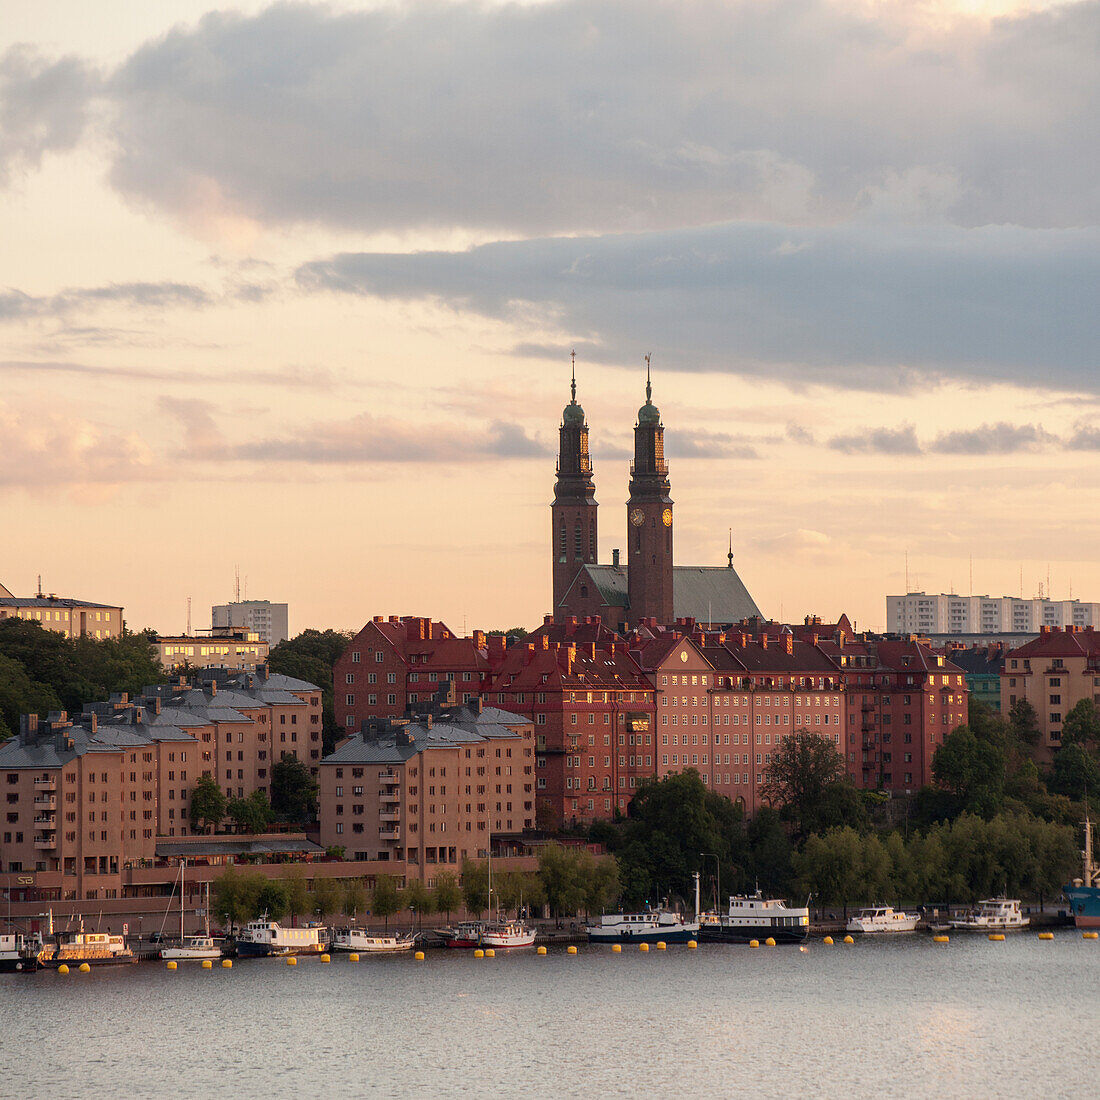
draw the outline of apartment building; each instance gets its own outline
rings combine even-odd
[[[1042,627],[1100,626],[1100,604],[1073,600],[1056,601],[1046,598],[1030,598],[975,596],[917,592],[886,597],[887,634],[956,635],[1037,634]]]
[[[211,610],[211,624],[213,633],[222,630],[239,630],[253,635],[271,647],[288,639],[288,605],[284,603],[272,603],[266,600],[247,600],[220,605],[214,605]]]
[[[159,637],[154,644],[160,664],[167,671],[188,667],[195,668],[219,668],[235,670],[254,669],[266,663],[270,645],[254,632],[231,628],[220,628],[211,631],[209,635],[195,636],[188,635]]]
[[[92,602],[40,592],[31,597],[17,597],[0,584],[0,619],[17,618],[37,622],[46,629],[53,630],[69,638],[85,636],[100,639],[117,637],[123,631],[123,607]]]

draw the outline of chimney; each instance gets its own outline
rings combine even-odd
[[[485,647],[486,644],[485,639],[485,633],[480,630],[474,630],[472,635],[475,648],[481,649]]]
[[[793,635],[789,634],[784,635],[786,651],[788,655],[793,655],[793,646],[794,640]]]
[[[377,615],[372,618],[372,622],[377,624],[385,621],[383,616]]]
[[[553,622],[553,615],[549,614],[544,614],[544,621],[543,626],[550,626]]]
[[[620,550],[616,548],[612,550],[612,567],[617,569],[620,565]]]
[[[549,636],[546,633],[540,636],[541,644],[541,648],[546,651],[549,648],[550,642]],[[533,652],[534,647],[530,647]]]
[[[758,637],[758,643],[762,649],[766,650],[768,647],[768,637],[766,633],[761,633]]]
[[[595,626],[600,627],[602,624],[602,617],[599,613],[592,616],[592,621]]]
[[[98,729],[98,715],[93,711],[90,716],[90,723],[88,729],[91,734],[95,734]]]

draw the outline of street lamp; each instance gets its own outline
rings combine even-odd
[[[715,904],[716,912],[719,908],[721,903],[720,876],[720,860],[718,855],[714,853],[704,852],[698,853],[703,857],[709,857],[714,858],[716,862],[716,877],[715,888],[716,900]],[[719,917],[722,914],[718,913]]]

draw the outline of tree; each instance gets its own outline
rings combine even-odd
[[[1053,792],[1066,795],[1074,800],[1082,800],[1091,793],[1095,794],[1100,788],[1100,767],[1095,758],[1083,744],[1077,741],[1072,741],[1058,749],[1054,754],[1048,782],[1049,787]]]
[[[436,877],[434,891],[434,906],[436,911],[445,914],[449,923],[452,911],[456,910],[462,901],[462,891],[455,874],[449,871],[442,871]]]
[[[410,909],[415,913],[419,928],[422,923],[422,917],[434,911],[434,898],[432,893],[423,881],[417,878],[412,878],[407,884],[401,895],[402,907]]]
[[[1009,725],[1016,739],[1025,745],[1034,746],[1039,743],[1041,736],[1041,729],[1036,711],[1032,704],[1025,698],[1021,698],[1009,709]]]
[[[591,916],[597,916],[609,910],[620,894],[621,888],[617,862],[612,858],[596,858],[589,855],[585,869],[584,902],[586,912]]]
[[[304,875],[300,867],[293,867],[282,881],[286,902],[286,910],[293,920],[302,915],[312,915],[314,906],[312,896],[308,889]]]
[[[268,920],[279,921],[288,911],[288,893],[286,885],[280,881],[266,879],[258,894],[254,916],[261,916],[265,913]]]
[[[463,861],[461,879],[461,887],[464,904],[467,912],[479,917],[488,905],[488,867],[487,862],[481,861],[476,862],[467,859]]]
[[[190,809],[190,819],[193,824],[197,823],[201,828],[213,831],[226,815],[227,809],[227,799],[215,780],[208,776],[201,777],[191,792]]]
[[[226,813],[235,823],[241,832],[252,834],[262,833],[272,821],[274,815],[265,792],[258,789],[245,798],[236,798],[228,802]]]
[[[956,797],[962,810],[990,817],[1000,809],[1003,799],[1005,764],[1004,751],[992,742],[976,737],[968,726],[961,726],[947,736],[933,758],[933,774],[937,781]]]
[[[5,739],[20,728],[20,717],[24,714],[44,715],[50,711],[63,709],[60,700],[49,685],[32,680],[21,662],[0,652],[0,740]]]
[[[316,818],[319,786],[307,767],[296,756],[285,753],[272,769],[271,778],[271,807],[282,820],[307,824]]]
[[[1086,697],[1077,702],[1066,715],[1063,724],[1061,742],[1063,746],[1074,743],[1087,747],[1100,744],[1100,711],[1092,699]]]
[[[394,877],[387,875],[377,875],[371,897],[371,912],[376,917],[382,917],[385,922],[385,928],[388,933],[388,918],[400,911],[402,902]]]
[[[783,740],[781,747],[772,753],[772,762],[766,773],[762,794],[765,800],[780,810],[783,818],[794,823],[797,838],[804,837],[817,826],[828,791],[835,785],[846,780],[845,761],[832,742],[805,729],[798,729]]]
[[[322,921],[330,914],[334,914],[341,910],[344,898],[339,883],[334,879],[327,877],[317,876],[314,880],[311,903],[313,911],[319,911]]]
[[[213,915],[222,917],[231,925],[242,925],[255,918],[260,912],[258,903],[261,891],[266,883],[266,878],[258,872],[241,873],[231,864],[220,877],[213,881],[211,888],[211,906]]]
[[[268,664],[271,671],[315,684],[322,689],[322,730],[323,752],[327,755],[334,750],[337,738],[340,734],[335,722],[334,701],[333,667],[348,645],[352,635],[339,631],[307,629],[294,638],[278,643],[269,653]]]
[[[345,882],[342,893],[342,911],[345,916],[354,918],[362,910],[366,909],[368,902],[367,892],[362,880],[358,878],[352,878]]]

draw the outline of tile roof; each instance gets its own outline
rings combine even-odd
[[[699,622],[736,623],[744,619],[760,615],[760,611],[735,569],[725,566],[673,566],[673,605],[676,618],[693,618]],[[625,566],[587,565],[578,575],[586,574],[596,587],[604,603],[610,607],[629,608],[628,571]]]

